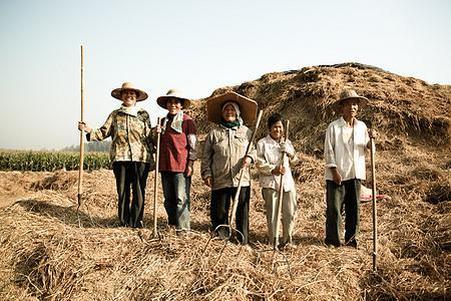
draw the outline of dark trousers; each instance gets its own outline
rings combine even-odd
[[[120,221],[123,226],[142,227],[143,225],[142,221],[144,209],[145,189],[147,178],[149,172],[150,164],[142,162],[120,161],[113,162],[113,171],[116,179],[116,183],[118,198],[118,216]],[[130,202],[131,188],[132,190],[132,202]]]
[[[229,187],[211,191],[211,203],[210,214],[213,231],[220,225],[228,225],[229,213],[230,204],[234,197],[237,190],[237,187]],[[249,212],[250,190],[250,186],[246,187],[242,187],[240,192],[236,214],[236,228],[242,235],[238,234],[237,237],[242,244],[248,244],[249,228]],[[229,236],[228,228],[224,227],[220,227],[217,232],[219,236],[224,238]]]
[[[176,172],[169,172],[165,171],[161,173],[164,198],[164,205],[168,218],[168,224],[176,226],[178,230],[190,230],[190,197],[191,177],[186,176],[184,173]]]
[[[340,224],[342,217],[342,209],[344,204],[345,220],[345,243],[354,246],[357,244],[356,239],[358,234],[359,226],[360,189],[361,185],[359,179],[354,179],[350,180],[344,181],[339,186],[335,182],[327,180],[326,185],[327,192],[326,193],[327,208],[326,213],[326,234],[325,243],[340,246]]]

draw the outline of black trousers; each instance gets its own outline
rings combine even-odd
[[[211,191],[211,201],[210,214],[213,231],[220,225],[228,225],[229,213],[230,204],[234,197],[237,190],[237,187],[229,187]],[[248,244],[249,228],[249,212],[250,190],[250,186],[246,187],[242,187],[240,192],[236,214],[236,228],[242,235],[238,234],[237,237],[242,244]],[[229,229],[225,227],[221,227],[217,230],[217,234],[221,237],[228,237],[229,233]]]
[[[361,187],[360,180],[356,179],[349,180],[344,181],[339,185],[332,181],[328,180],[326,182],[326,187],[327,191],[326,196],[327,203],[326,218],[326,234],[325,243],[337,246],[341,245],[340,238],[340,224],[342,217],[342,208],[344,204],[345,218],[345,243],[352,246],[357,246],[357,237],[359,230],[360,195],[360,191]]]
[[[142,220],[143,218],[145,195],[145,187],[150,167],[150,163],[125,161],[117,161],[113,163],[113,171],[116,179],[116,183],[118,198],[118,216],[120,221],[123,226],[139,227],[143,226]],[[132,201],[130,202],[131,189],[132,191]]]

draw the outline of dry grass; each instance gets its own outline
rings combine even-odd
[[[16,202],[0,211],[0,299],[7,300],[446,300],[451,298],[451,259],[451,229],[449,128],[449,109],[442,106],[449,103],[449,91],[439,86],[430,86],[419,80],[401,77],[378,69],[348,64],[341,66],[322,66],[305,68],[299,71],[267,74],[257,81],[232,88],[257,99],[268,115],[270,110],[277,110],[287,115],[292,122],[293,142],[301,152],[302,162],[295,168],[299,208],[294,237],[295,247],[281,253],[273,253],[265,243],[266,225],[260,189],[257,181],[253,182],[251,208],[251,244],[249,248],[230,243],[222,250],[224,243],[209,236],[209,192],[202,183],[197,166],[192,188],[192,234],[188,239],[177,236],[174,229],[166,226],[164,209],[160,206],[158,211],[160,238],[153,238],[149,227],[139,230],[119,227],[116,216],[116,195],[112,171],[102,170],[85,174],[85,207],[76,215],[77,172],[35,173],[0,172],[0,197],[20,195]],[[332,117],[326,106],[333,100],[344,83],[351,84],[373,101],[369,109],[382,137],[378,142],[377,167],[378,190],[392,199],[378,202],[378,273],[372,273],[372,233],[371,204],[361,204],[360,249],[327,247],[323,244],[325,217],[322,142],[325,127]],[[148,181],[145,225],[152,225],[152,180],[152,175]],[[201,108],[194,108],[191,114],[201,121],[204,113]],[[200,122],[201,137],[210,125]]]

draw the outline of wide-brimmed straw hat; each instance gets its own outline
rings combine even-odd
[[[335,110],[340,110],[342,105],[344,101],[350,99],[354,99],[359,101],[359,106],[362,106],[367,104],[369,100],[365,97],[358,95],[356,91],[352,89],[344,89],[340,94],[340,96],[338,100],[333,104],[335,108]]]
[[[146,92],[135,87],[134,86],[132,83],[128,82],[124,82],[121,87],[122,88],[117,88],[113,90],[112,89],[111,96],[117,99],[122,100],[121,95],[122,91],[127,90],[134,90],[137,95],[136,101],[142,101],[148,98],[148,96]]]
[[[165,96],[161,96],[157,98],[157,102],[159,106],[165,109],[167,109],[167,101],[170,99],[175,99],[180,100],[183,108],[185,109],[189,107],[190,105],[190,100],[187,98],[181,96],[181,92],[175,89],[169,89]]]
[[[207,112],[208,120],[212,122],[219,123],[222,118],[222,108],[225,103],[230,101],[237,103],[240,109],[241,113],[241,117],[245,123],[249,124],[253,122],[256,118],[258,106],[257,102],[251,99],[237,93],[230,91],[225,93],[207,100]]]

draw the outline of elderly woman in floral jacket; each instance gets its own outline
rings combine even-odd
[[[136,106],[136,102],[145,100],[148,96],[145,91],[135,88],[130,82],[124,82],[121,88],[114,89],[111,93],[112,97],[121,100],[122,104],[120,108],[113,111],[108,117],[103,126],[98,129],[93,129],[83,122],[79,122],[78,129],[87,132],[87,141],[101,141],[111,136],[112,142],[110,152],[110,156],[113,166],[113,171],[115,176],[118,196],[118,214],[121,225],[137,228],[143,227],[143,220],[145,189],[148,173],[154,166],[154,162],[153,155],[154,149],[151,136],[151,127],[149,115],[146,111]],[[132,193],[132,202],[130,202],[130,197]]]
[[[236,228],[242,235],[238,235],[238,240],[243,244],[248,244],[249,222],[250,178],[249,165],[256,160],[256,153],[254,148],[246,157],[245,153],[253,132],[243,124],[251,122],[256,118],[257,105],[255,101],[233,92],[229,92],[208,100],[207,104],[208,120],[217,123],[216,127],[212,129],[206,138],[201,167],[201,174],[205,184],[211,188],[211,215],[212,227],[221,238],[226,238],[230,235],[227,229],[218,225],[228,225],[228,213],[230,205],[230,200],[234,198],[239,181],[240,171],[244,168],[244,174],[236,214]]]

